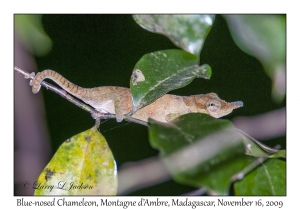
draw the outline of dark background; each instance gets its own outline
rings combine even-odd
[[[169,39],[161,35],[149,32],[143,29],[135,23],[131,15],[44,15],[42,21],[44,29],[53,41],[53,47],[49,54],[43,57],[36,57],[37,66],[39,71],[47,69],[55,70],[72,82],[82,87],[115,86],[129,87],[129,80],[135,64],[143,55],[154,51],[177,48]],[[273,102],[271,95],[272,82],[266,74],[258,60],[240,50],[233,42],[225,21],[221,16],[217,16],[212,28],[207,38],[200,56],[200,64],[209,64],[212,68],[213,74],[210,80],[196,79],[186,87],[172,91],[171,94],[188,95],[215,92],[223,99],[230,102],[239,100],[244,102],[244,107],[236,110],[224,119],[231,119],[237,116],[251,116],[261,114],[285,106],[285,101],[280,104]],[[51,91],[42,88],[45,104],[46,116],[53,154],[65,139],[88,129],[94,125],[94,121],[88,113],[70,103]],[[152,148],[149,143],[147,128],[141,125],[126,122],[118,123],[114,120],[110,120],[101,125],[100,130],[107,140],[119,167],[126,162],[137,161],[158,155],[158,151]],[[178,184],[172,180],[159,185],[132,193],[130,195],[179,195],[194,190],[194,188]],[[280,143],[285,149],[285,137],[263,143],[271,146]]]

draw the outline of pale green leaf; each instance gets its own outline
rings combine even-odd
[[[43,170],[34,186],[36,189],[34,195],[115,195],[117,192],[117,175],[116,164],[112,153],[105,139],[97,129],[92,128],[68,139],[61,145],[51,160]]]
[[[186,51],[196,55],[199,57],[202,47],[206,37],[209,32],[214,21],[215,15],[207,15],[201,14],[203,15],[135,15],[133,16],[136,22],[142,27],[149,31],[165,35],[177,46]]]
[[[278,152],[273,154],[268,157],[271,158],[286,158],[286,150],[282,150],[278,151]]]
[[[259,59],[263,66],[266,72],[273,81],[273,98],[280,102],[285,96],[285,85],[286,71],[285,67],[286,61],[286,21],[284,15],[223,15],[227,21],[230,31],[235,42],[243,51]]]
[[[52,42],[50,38],[46,33],[43,28],[42,23],[42,15],[30,14],[17,14],[15,15],[14,16],[14,26],[16,31],[16,35],[20,38],[22,42],[26,47],[29,51],[35,55],[40,56],[46,55],[51,49],[52,45]]]

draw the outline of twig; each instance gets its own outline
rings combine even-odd
[[[101,113],[97,111],[93,108],[87,105],[76,99],[70,95],[64,90],[60,88],[58,88],[42,80],[41,85],[44,87],[56,93],[62,97],[67,100],[84,110],[88,112],[93,116],[97,116],[97,118],[104,119],[115,119],[117,115],[113,114],[105,113]],[[148,123],[131,117],[129,115],[125,115],[123,119],[129,122],[132,122],[146,126],[148,126]],[[34,74],[31,73],[31,74],[25,71],[20,68],[15,66],[14,69],[15,71],[24,75],[25,79],[34,79]]]
[[[249,117],[238,117],[233,119],[232,122],[234,123],[235,127],[243,131],[256,139],[259,139],[260,141],[265,140],[271,139],[282,136],[286,135],[286,107],[279,109],[266,113],[257,116]]]
[[[257,140],[252,137],[241,130],[236,128],[238,131],[250,139],[263,149],[264,151],[270,153],[274,153],[279,152],[279,150],[275,148],[271,148],[263,144]]]
[[[249,165],[242,170],[236,174],[232,176],[231,181],[233,182],[237,181],[242,180],[244,176],[253,170],[258,166],[261,164],[262,164],[266,161],[270,159],[267,157],[260,157],[258,158]],[[275,150],[279,151],[280,147],[279,145],[278,145],[274,147],[274,151]]]
[[[236,174],[232,176],[231,181],[234,182],[241,180],[245,177],[244,176],[250,172],[259,165],[261,164],[269,158],[266,157],[262,157],[258,158],[249,165],[242,170]]]
[[[171,179],[171,175],[160,158],[156,157],[145,159],[137,162],[127,163],[121,167],[118,173],[118,195],[125,195],[131,192],[139,190],[145,188],[167,181]]]
[[[201,188],[196,190],[183,194],[183,196],[194,196],[205,195],[203,194],[207,193],[207,189],[205,188]]]

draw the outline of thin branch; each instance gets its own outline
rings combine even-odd
[[[185,194],[182,195],[184,196],[194,196],[205,195],[203,194],[207,193],[207,189],[205,188],[201,188],[187,193]]]
[[[259,139],[260,141],[264,140],[273,139],[273,138],[282,136],[286,135],[286,107],[279,109],[253,117],[238,117],[233,119],[232,121],[236,128],[237,128],[243,131],[256,139]]]
[[[261,164],[269,158],[265,157],[260,157],[255,160],[249,165],[239,172],[231,177],[231,181],[234,182],[238,181],[243,179],[245,175],[252,171],[254,169],[259,165]]]
[[[236,128],[238,131],[250,139],[258,145],[265,151],[269,153],[274,153],[279,152],[279,150],[274,148],[271,148],[263,144],[257,140],[252,137],[241,130]]]
[[[91,115],[101,119],[115,119],[117,115],[113,114],[105,113],[101,113],[97,111],[93,108],[76,99],[70,95],[64,90],[55,86],[52,85],[42,80],[41,85],[44,87],[56,93],[65,99],[91,114]],[[23,75],[25,79],[29,79],[33,80],[34,79],[34,75],[33,73],[29,73],[25,71],[20,68],[15,66],[14,69],[17,72]],[[146,126],[148,126],[148,123],[131,117],[128,115],[124,115],[124,120]]]
[[[167,181],[171,179],[171,175],[164,164],[161,159],[157,157],[153,157],[136,162],[128,163],[124,164],[119,170],[118,175],[118,195],[125,195],[131,192],[139,190],[145,188]]]
[[[242,170],[236,174],[232,176],[231,181],[234,182],[238,181],[243,179],[245,175],[249,173],[253,170],[258,166],[265,162],[266,161],[270,159],[267,157],[260,157],[258,158],[249,165]],[[279,151],[280,147],[280,145],[276,145],[274,148],[274,152],[275,150]]]

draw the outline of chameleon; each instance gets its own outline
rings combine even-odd
[[[152,103],[138,110],[130,116],[136,119],[148,122],[148,118],[163,122],[169,122],[184,114],[191,113],[205,113],[215,118],[219,118],[232,112],[233,110],[243,106],[243,102],[239,101],[233,102],[227,102],[219,98],[217,94],[213,93],[209,93],[205,94],[201,94],[188,96],[180,96],[168,94],[163,95]],[[71,82],[58,73],[52,70],[45,70],[41,72],[38,72],[30,82],[34,94],[38,93],[40,89],[42,81],[47,78],[52,80],[69,93],[102,113],[116,114],[116,119],[119,123],[124,119],[123,115],[130,113],[133,107],[132,100],[132,96],[129,88],[113,86],[105,86],[90,88],[84,88],[76,85]]]

